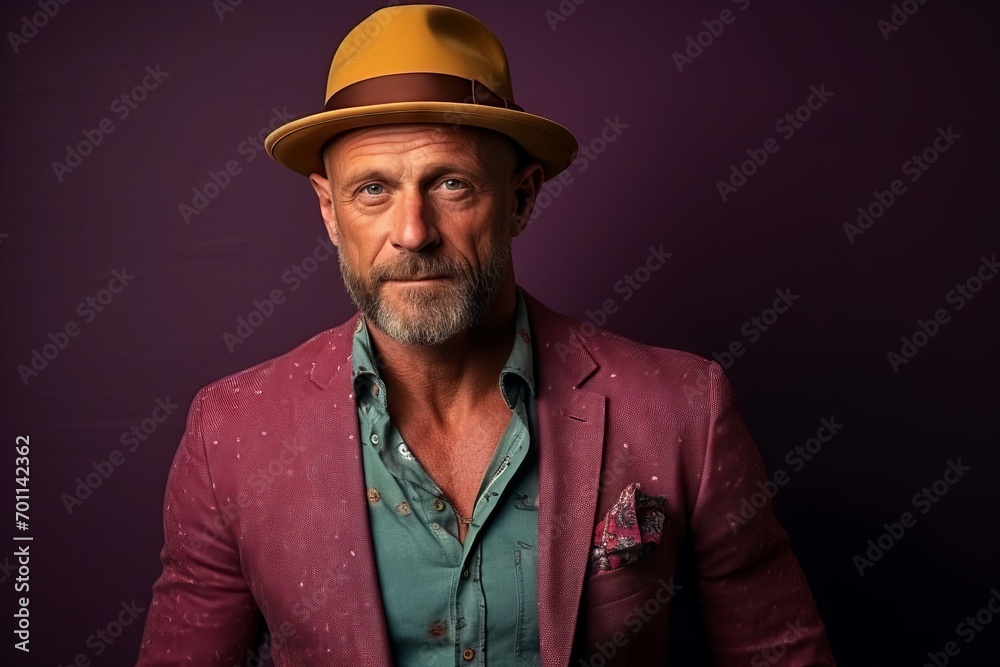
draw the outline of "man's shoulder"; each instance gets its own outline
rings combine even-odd
[[[589,321],[558,313],[532,297],[528,296],[529,312],[533,315],[532,327],[541,354],[563,363],[570,363],[581,358],[589,359],[602,374],[611,377],[626,377],[638,374],[647,378],[659,376],[663,380],[691,377],[709,377],[716,362],[694,353],[678,349],[643,343],[606,329],[601,328]]]
[[[329,383],[331,376],[338,372],[351,353],[352,341],[358,317],[357,313],[342,323],[315,335],[286,352],[211,382],[200,390],[196,399],[209,400],[231,400],[239,398],[239,394],[259,396],[266,391],[279,391],[306,384],[315,384],[322,387]]]
[[[625,362],[626,366],[641,368],[653,363],[661,369],[666,366],[675,369],[707,370],[714,362],[695,353],[675,348],[643,343],[608,330],[596,328],[592,333],[584,336],[588,348],[595,357],[606,364],[620,363]]]

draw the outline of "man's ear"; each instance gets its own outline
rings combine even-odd
[[[514,210],[512,212],[512,221],[511,238],[515,237],[522,233],[527,226],[543,181],[543,169],[540,163],[534,162],[525,166],[516,172],[513,177]]]
[[[339,246],[339,235],[337,227],[335,210],[333,205],[330,180],[318,173],[313,173],[308,177],[318,197],[322,217],[330,238],[333,244]]]

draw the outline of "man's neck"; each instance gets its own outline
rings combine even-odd
[[[379,363],[379,373],[387,388],[391,413],[400,416],[419,414],[424,419],[444,425],[464,418],[486,399],[498,392],[498,377],[511,351],[516,321],[516,294],[514,284],[502,290],[482,322],[477,326],[459,334],[440,345],[427,346],[399,344],[373,326],[369,327],[369,332]]]

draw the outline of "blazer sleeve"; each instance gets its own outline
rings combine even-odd
[[[835,665],[823,624],[801,568],[790,547],[789,538],[774,515],[767,487],[768,481],[762,459],[738,411],[729,382],[718,364],[710,361],[709,422],[699,489],[691,519],[697,576],[712,664],[723,666],[776,665],[783,667],[831,666]]]
[[[153,588],[153,596],[145,626],[137,667],[185,665],[244,665],[254,651],[261,615],[241,570],[239,553],[227,518],[219,511],[203,435],[204,397],[202,391],[196,397],[188,416],[187,427],[169,472],[164,502],[164,545],[161,553],[162,571]]]

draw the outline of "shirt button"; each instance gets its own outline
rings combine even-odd
[[[464,660],[468,662],[473,660],[476,654],[475,649],[468,648],[463,651],[462,656]]]
[[[464,569],[462,573],[462,577],[465,579],[468,579],[470,575],[470,571],[468,569]]]
[[[370,503],[375,504],[379,502],[381,498],[379,491],[375,487],[368,488],[367,497]]]
[[[439,512],[445,510],[445,505],[444,501],[439,498],[433,501],[432,505],[433,509]]]
[[[377,445],[379,442],[379,438],[377,434],[373,433],[372,435],[371,433],[370,439],[371,443]]]

